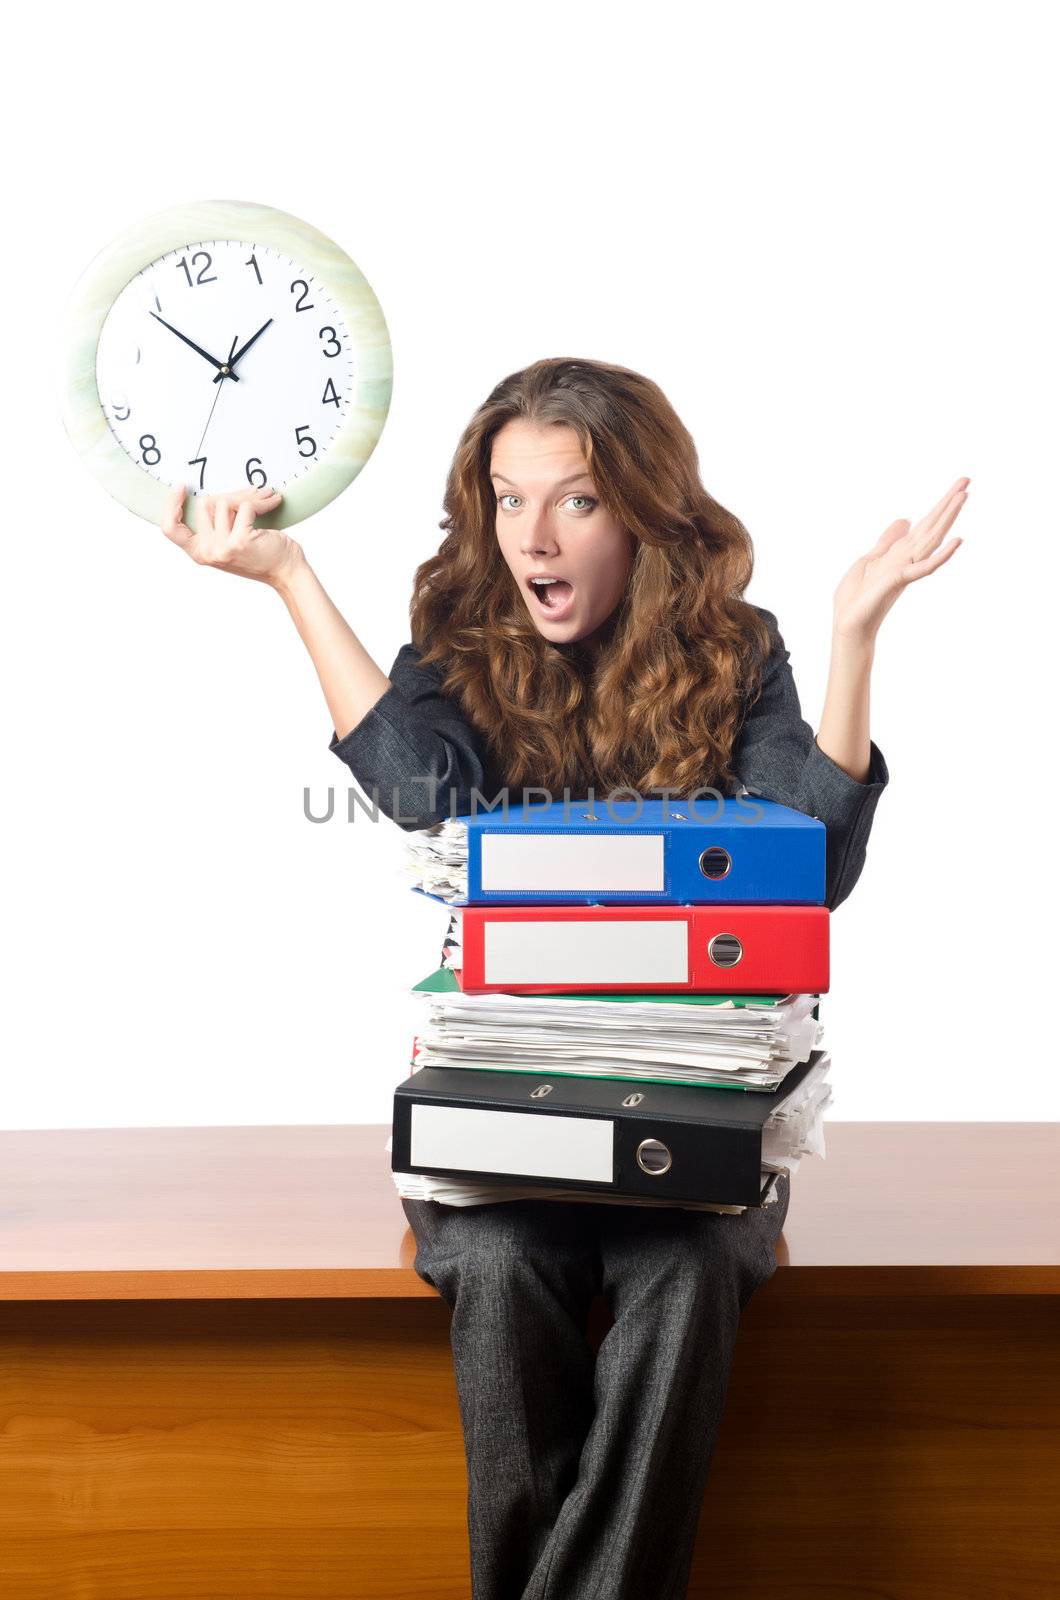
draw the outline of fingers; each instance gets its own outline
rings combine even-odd
[[[186,495],[186,491],[182,485],[171,490],[164,503],[161,525],[167,536],[171,537],[178,526],[182,525],[183,508]]]
[[[233,505],[238,505],[245,502],[264,499],[283,498],[279,491],[270,487],[255,487],[229,492],[223,497]]]
[[[936,549],[958,514],[966,499],[966,492],[961,489],[953,492],[946,503],[943,511],[926,519],[913,530],[912,559],[922,560]]]
[[[171,541],[186,549],[194,536],[191,529],[187,527],[183,521],[183,513],[186,491],[183,486],[178,486],[168,495],[164,504],[161,522],[162,530]]]
[[[962,543],[962,539],[958,537],[951,540],[943,548],[938,550],[928,558],[914,562],[916,570],[908,571],[908,580],[913,581],[929,574],[948,561]]]
[[[219,538],[227,537],[230,532],[233,512],[232,507],[236,497],[231,495],[221,495],[212,498],[212,515],[213,529]]]
[[[925,523],[938,515],[946,509],[952,496],[959,490],[966,490],[971,480],[967,477],[959,477],[936,504],[923,520]]]
[[[889,525],[884,531],[871,553],[874,556],[885,553],[896,541],[907,533],[910,527],[909,519],[899,519]]]
[[[253,526],[255,518],[276,509],[284,497],[275,489],[251,490],[247,495],[240,495],[232,531],[234,535],[248,533]]]
[[[913,529],[915,559],[921,559],[934,549],[958,513],[967,496],[967,488],[970,478],[959,478],[947,493],[926,516],[921,519]]]
[[[239,538],[245,537],[253,528],[255,517],[258,511],[258,502],[248,499],[243,499],[237,509],[232,532],[234,537]]]
[[[273,488],[252,488],[219,496],[202,495],[196,498],[197,533],[182,521],[187,490],[182,486],[173,489],[166,498],[160,524],[167,537],[182,547],[200,564],[223,564],[231,550],[239,546],[254,530],[255,517],[275,510],[283,500],[283,493]]]

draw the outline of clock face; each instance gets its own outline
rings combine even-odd
[[[189,242],[154,260],[125,285],[107,312],[96,348],[95,373],[99,402],[117,442],[138,467],[166,486],[184,485],[190,493],[220,494],[265,485],[281,488],[313,470],[338,434],[354,397],[355,356],[344,317],[319,277],[270,245],[224,239]]]

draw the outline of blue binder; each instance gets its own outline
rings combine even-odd
[[[547,806],[521,805],[459,817],[467,826],[467,895],[443,902],[450,905],[547,904],[824,904],[827,830],[821,821],[778,803],[750,796],[665,799],[621,797],[608,807],[603,800],[556,801]],[[416,888],[433,900],[443,898]]]

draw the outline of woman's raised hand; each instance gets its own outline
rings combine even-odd
[[[167,537],[186,551],[197,563],[214,567],[275,586],[302,556],[301,547],[281,530],[255,527],[255,517],[276,509],[283,497],[278,490],[254,488],[218,496],[205,496],[198,501],[200,531],[192,531],[182,520],[187,490],[182,486],[173,490],[166,503],[161,525]]]
[[[911,583],[931,573],[948,561],[963,541],[955,537],[940,548],[942,540],[966,501],[969,477],[959,478],[936,505],[913,526],[908,519],[899,519],[888,526],[873,549],[854,563],[835,591],[833,606],[833,633],[843,638],[872,643],[882,620],[902,590]]]

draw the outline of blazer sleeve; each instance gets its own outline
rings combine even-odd
[[[370,802],[406,831],[424,827],[449,816],[470,812],[472,787],[481,790],[485,779],[481,736],[464,716],[456,702],[441,691],[442,673],[439,665],[421,666],[417,648],[411,643],[402,646],[390,670],[391,685],[354,728],[340,740],[334,730],[328,747],[346,764]]]
[[[774,644],[763,674],[761,692],[748,711],[734,748],[733,765],[743,785],[752,792],[816,818],[826,825],[826,905],[833,910],[852,892],[866,860],[866,847],[877,804],[890,776],[879,746],[870,740],[870,768],[865,782],[855,780],[822,751],[808,722],[803,719],[796,685],[775,615],[760,607],[754,607],[769,625]]]

